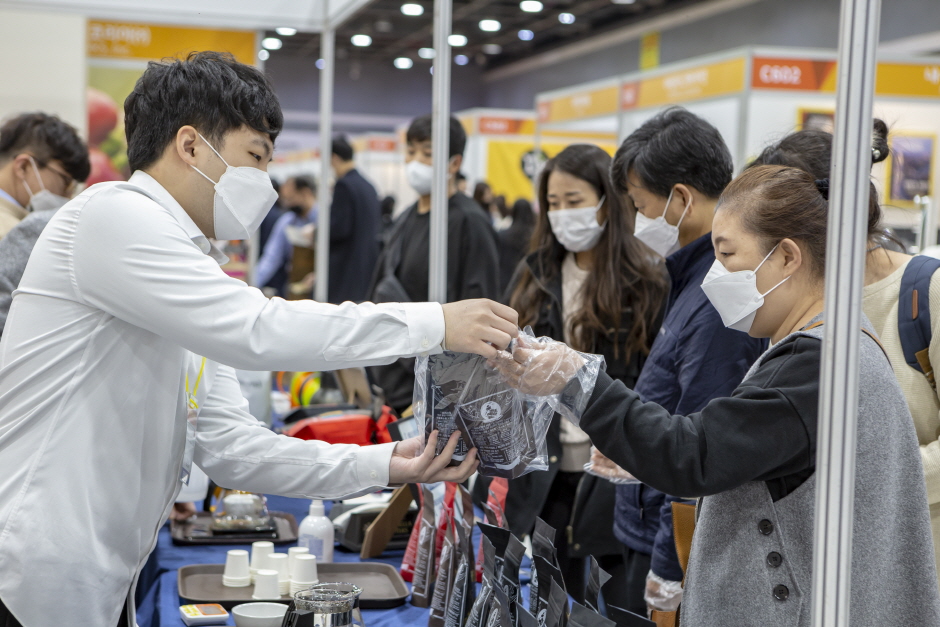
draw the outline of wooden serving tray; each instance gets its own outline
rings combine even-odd
[[[360,607],[364,609],[386,609],[403,605],[410,593],[403,579],[392,565],[375,562],[318,563],[318,574],[320,583],[340,582],[351,583],[361,588]],[[181,600],[185,603],[217,603],[228,609],[242,603],[257,602],[251,597],[255,586],[237,587],[227,587],[222,584],[224,564],[197,564],[183,567],[178,570],[178,589]],[[290,597],[285,595],[273,602],[290,603]]]
[[[207,512],[196,512],[195,517],[183,522],[171,521],[170,529],[172,542],[177,545],[235,545],[248,544],[254,541],[263,540],[271,541],[275,544],[287,544],[296,542],[298,538],[298,526],[295,518],[291,513],[270,511],[269,515],[273,518],[277,528],[276,537],[266,534],[235,534],[229,533],[214,535],[211,529],[212,515]]]

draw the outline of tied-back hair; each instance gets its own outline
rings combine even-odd
[[[777,165],[796,168],[808,173],[815,179],[828,181],[830,177],[833,134],[824,131],[807,129],[791,133],[778,142],[767,146],[755,160],[748,165],[748,169],[765,165]],[[883,161],[889,156],[888,131],[887,125],[882,120],[875,118],[873,128],[871,151],[872,164]],[[868,239],[876,239],[883,236],[881,207],[878,201],[878,194],[872,182],[869,189],[868,218]]]
[[[530,247],[539,276],[547,282],[560,276],[562,263],[567,251],[553,234],[548,218],[548,180],[551,173],[557,170],[584,180],[593,187],[599,198],[604,197],[607,211],[607,225],[593,251],[594,265],[585,282],[583,289],[583,308],[572,315],[568,329],[575,349],[587,352],[595,351],[595,337],[610,336],[615,346],[615,357],[626,360],[634,352],[648,353],[652,326],[657,318],[668,288],[663,266],[633,235],[634,215],[613,187],[609,175],[611,157],[597,146],[584,144],[570,145],[547,163],[541,174],[538,187],[540,209]],[[521,326],[534,324],[548,296],[529,266],[523,263],[509,303],[519,313]],[[633,316],[630,329],[622,329],[624,307],[632,308]]]
[[[828,181],[824,179],[815,179],[813,175],[797,168],[775,165],[762,165],[748,168],[729,185],[721,195],[717,210],[727,211],[739,216],[745,229],[759,237],[761,241],[761,251],[765,256],[781,241],[788,238],[797,242],[806,257],[809,268],[815,278],[822,280],[825,271],[828,216],[828,202],[824,194],[828,192]]]

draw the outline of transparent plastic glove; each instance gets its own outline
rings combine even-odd
[[[585,472],[604,479],[614,484],[634,484],[640,482],[634,476],[616,464],[592,446],[591,451],[591,461],[584,466]]]
[[[585,360],[582,355],[561,342],[539,342],[520,336],[511,354],[501,352],[491,361],[491,365],[500,372],[507,384],[525,394],[537,396],[559,395],[585,364]]]
[[[681,605],[683,591],[681,582],[666,580],[656,575],[651,571],[647,574],[646,589],[644,597],[648,607],[652,610],[671,612],[678,610],[680,603]]]

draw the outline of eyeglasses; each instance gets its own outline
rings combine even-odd
[[[57,175],[62,182],[63,195],[71,196],[75,189],[76,185],[76,180],[71,176],[48,163],[42,161],[35,157],[33,157],[39,167],[50,171]]]

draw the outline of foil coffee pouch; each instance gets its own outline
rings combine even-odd
[[[413,525],[411,533],[400,570],[400,574],[405,581],[409,582],[413,581],[414,572],[419,542],[418,541],[422,525],[421,521],[424,515],[425,502],[424,491],[418,485],[418,498],[420,510],[416,523]],[[430,499],[430,507],[434,508],[434,500]]]
[[[412,598],[412,604],[417,607],[429,607],[435,575],[434,566],[436,527],[436,522],[433,504],[434,498],[430,490],[426,485],[422,485],[423,501],[422,514],[419,520],[420,527],[413,579]]]
[[[414,415],[420,420],[423,415],[425,427],[425,441],[435,429],[439,431],[436,454],[441,454],[450,436],[456,429],[456,405],[464,386],[465,377],[469,377],[476,366],[477,356],[463,353],[444,352],[440,354],[416,361],[416,384],[414,398]],[[449,465],[454,466],[463,461],[469,451],[465,440],[460,440]]]
[[[492,601],[490,605],[489,615],[484,627],[515,627],[515,623],[510,614],[509,609],[510,601],[505,592],[500,586],[495,586],[493,589]]]
[[[501,527],[497,527],[484,523],[480,523],[479,527],[483,536],[488,538],[491,542],[495,550],[496,559],[494,572],[497,582],[500,578],[502,573],[504,555],[512,534],[509,530]]]
[[[538,619],[528,610],[520,606],[517,610],[518,614],[518,618],[517,627],[539,627]]]
[[[608,573],[601,569],[594,556],[590,557],[590,573],[586,587],[585,598],[585,605],[594,611],[598,611],[598,600],[599,594],[603,586],[609,581],[611,577]]]
[[[481,545],[483,556],[483,576],[481,589],[472,606],[467,623],[467,627],[485,627],[482,623],[488,616],[488,609],[492,595],[492,589],[496,580],[496,549],[488,537],[483,535]]]
[[[464,627],[467,617],[475,599],[475,579],[472,574],[472,560],[471,540],[461,523],[456,526],[457,540],[454,553],[456,566],[452,588],[446,615],[445,627]]]
[[[645,617],[615,606],[606,605],[607,614],[607,618],[613,621],[617,627],[656,627],[656,623]]]
[[[455,544],[453,525],[449,525],[444,537],[443,546],[435,582],[433,595],[431,599],[428,627],[445,627],[447,609],[453,589]]]
[[[435,544],[435,569],[438,566],[443,548],[444,544],[444,538],[447,528],[454,521],[455,505],[455,498],[457,490],[457,484],[452,482],[445,482],[443,503],[437,513]]]
[[[529,590],[529,607],[534,615],[538,613],[539,606],[538,599],[538,573],[534,563],[535,558],[542,557],[552,564],[557,564],[556,550],[554,545],[556,530],[541,519],[537,517],[531,538],[533,563],[531,570],[531,580]]]
[[[618,627],[614,621],[604,617],[595,610],[586,607],[577,603],[573,603],[568,621],[568,627]]]
[[[514,625],[516,622],[516,610],[519,603],[520,588],[519,571],[522,560],[525,554],[525,546],[516,536],[511,534],[504,555],[503,566],[500,581],[501,586],[507,596],[508,604],[507,609]]]
[[[547,602],[547,615],[545,627],[566,627],[568,615],[568,597],[563,586],[553,579],[551,583],[551,590]]]
[[[542,613],[547,607],[548,601],[551,595],[552,585],[553,582],[560,586],[564,593],[565,589],[564,580],[560,569],[543,557],[539,556],[534,558],[534,569],[537,574],[539,582],[537,594],[538,602],[537,606],[538,610],[535,615],[541,619]]]

